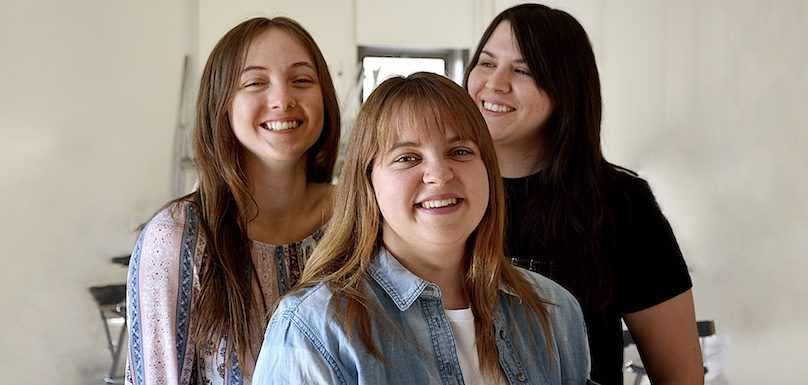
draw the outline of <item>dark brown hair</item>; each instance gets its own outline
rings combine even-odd
[[[524,240],[531,243],[531,250],[541,250],[548,259],[550,271],[543,272],[561,283],[574,294],[584,305],[588,303],[602,309],[611,295],[614,285],[611,271],[605,261],[611,250],[607,244],[612,224],[605,202],[604,191],[609,165],[603,157],[600,140],[602,105],[600,82],[594,54],[586,32],[577,20],[566,12],[538,4],[522,4],[503,11],[490,24],[484,33],[465,72],[464,85],[467,89],[469,75],[478,62],[481,51],[497,26],[504,21],[509,22],[522,55],[537,86],[545,90],[553,102],[554,110],[542,129],[542,148],[537,148],[544,166],[542,170],[540,192],[528,202],[511,202],[533,214],[526,216],[539,223],[521,224],[508,224],[509,227],[525,229],[530,228],[541,229],[540,233],[525,235]]]

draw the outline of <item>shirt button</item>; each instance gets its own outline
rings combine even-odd
[[[502,328],[499,332],[499,335],[501,339],[505,340],[506,338],[505,330],[503,329]]]
[[[527,377],[525,373],[521,372],[517,374],[517,380],[521,382],[525,382],[527,379]]]

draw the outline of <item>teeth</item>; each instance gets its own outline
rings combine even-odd
[[[487,110],[494,112],[509,112],[515,110],[515,109],[507,106],[501,105],[496,104],[485,101],[483,103],[483,107]]]
[[[456,205],[457,203],[457,198],[447,198],[449,199],[437,200],[425,201],[421,203],[422,208],[431,209],[449,206]]]
[[[262,127],[269,129],[273,131],[281,131],[295,128],[299,126],[299,121],[294,120],[292,121],[273,121],[266,123],[262,123]]]

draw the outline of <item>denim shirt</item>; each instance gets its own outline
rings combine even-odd
[[[365,280],[365,291],[369,299],[388,315],[370,317],[372,338],[384,358],[384,363],[371,355],[356,330],[346,335],[341,323],[332,316],[343,309],[342,303],[324,283],[305,289],[296,291],[283,298],[269,323],[253,376],[253,384],[427,384],[460,385],[464,384],[450,325],[444,311],[439,288],[435,284],[419,278],[405,268],[389,253],[383,250],[373,260]],[[533,384],[588,384],[589,356],[585,325],[579,305],[572,295],[556,283],[540,275],[520,269],[542,298],[556,304],[547,306],[551,329],[552,351],[549,355],[543,330],[537,316],[506,288],[500,288],[500,303],[493,319],[500,365],[507,381],[512,385]]]

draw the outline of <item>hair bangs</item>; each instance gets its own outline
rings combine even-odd
[[[385,99],[377,124],[377,141],[380,151],[392,147],[397,138],[406,133],[419,138],[423,138],[434,135],[446,136],[447,130],[451,130],[459,139],[472,141],[479,146],[484,142],[481,133],[487,134],[485,122],[474,104],[469,99],[469,103],[457,103],[469,97],[459,89],[449,88],[435,84],[434,78],[427,79],[420,72],[412,75]],[[451,83],[450,79],[442,78],[446,83]]]

